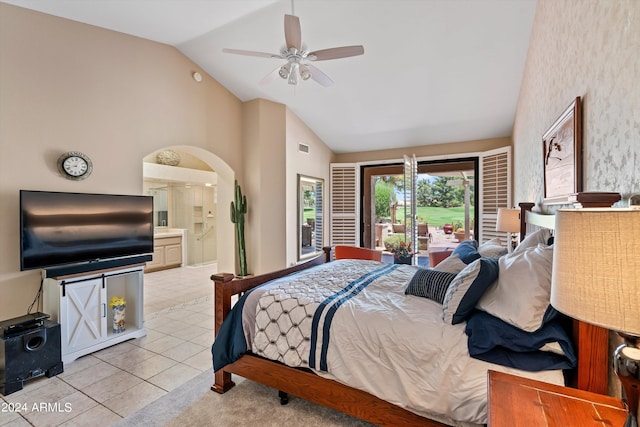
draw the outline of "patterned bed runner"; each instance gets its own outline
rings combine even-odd
[[[327,357],[332,321],[338,309],[351,299],[358,296],[366,287],[394,271],[399,266],[391,264],[381,265],[376,263],[352,261],[344,261],[345,268],[335,269],[320,269],[309,274],[294,276],[292,280],[270,289],[261,296],[256,308],[256,322],[253,352],[269,359],[279,361],[293,367],[306,367],[327,371]]]

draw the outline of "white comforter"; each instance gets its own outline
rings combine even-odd
[[[423,416],[452,425],[486,424],[487,392],[487,373],[489,369],[506,372],[557,384],[563,384],[562,371],[526,372],[473,359],[469,356],[464,324],[450,325],[442,321],[442,306],[434,301],[404,294],[404,289],[417,267],[403,265],[391,266],[371,261],[343,260],[322,265],[312,270],[278,280],[251,293],[246,301],[243,312],[243,327],[249,348],[258,354],[294,366],[307,366],[313,341],[313,313],[320,305],[323,309],[317,323],[315,358],[311,366],[317,374],[362,390]],[[340,301],[330,324],[325,366],[321,364],[322,326],[331,306]],[[288,312],[303,307],[306,315],[288,316],[283,322],[276,310]],[[359,278],[357,283],[331,300],[332,295]],[[379,277],[361,277],[374,269]],[[267,314],[279,321],[265,321]],[[322,307],[321,302],[328,299],[329,303]]]

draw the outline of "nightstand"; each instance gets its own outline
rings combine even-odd
[[[539,426],[550,427],[556,426],[561,427],[588,427],[592,426],[607,427],[623,426],[626,419],[627,411],[624,403],[619,399],[608,396],[546,383],[495,371],[489,371],[488,378],[488,427],[535,427]]]

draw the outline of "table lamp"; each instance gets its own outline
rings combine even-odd
[[[507,247],[510,254],[517,245],[517,235],[520,231],[520,209],[516,209],[500,208],[498,211],[496,226],[496,231],[509,233],[509,239],[510,243]]]
[[[614,366],[623,388],[629,412],[625,427],[637,427],[638,404],[640,395],[640,209],[560,209],[557,213],[552,274],[551,303],[554,308],[578,320],[616,331],[625,342],[614,351]]]

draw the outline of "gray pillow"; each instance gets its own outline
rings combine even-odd
[[[536,246],[524,249],[502,257],[498,260],[499,270],[499,276],[497,282],[488,289],[477,304],[477,308],[486,312],[512,325],[529,332],[537,331],[554,312],[550,304],[550,295],[553,254],[553,246],[548,246],[540,243]]]
[[[442,304],[449,285],[456,276],[456,274],[430,269],[418,269],[405,289],[405,294],[427,298]]]

